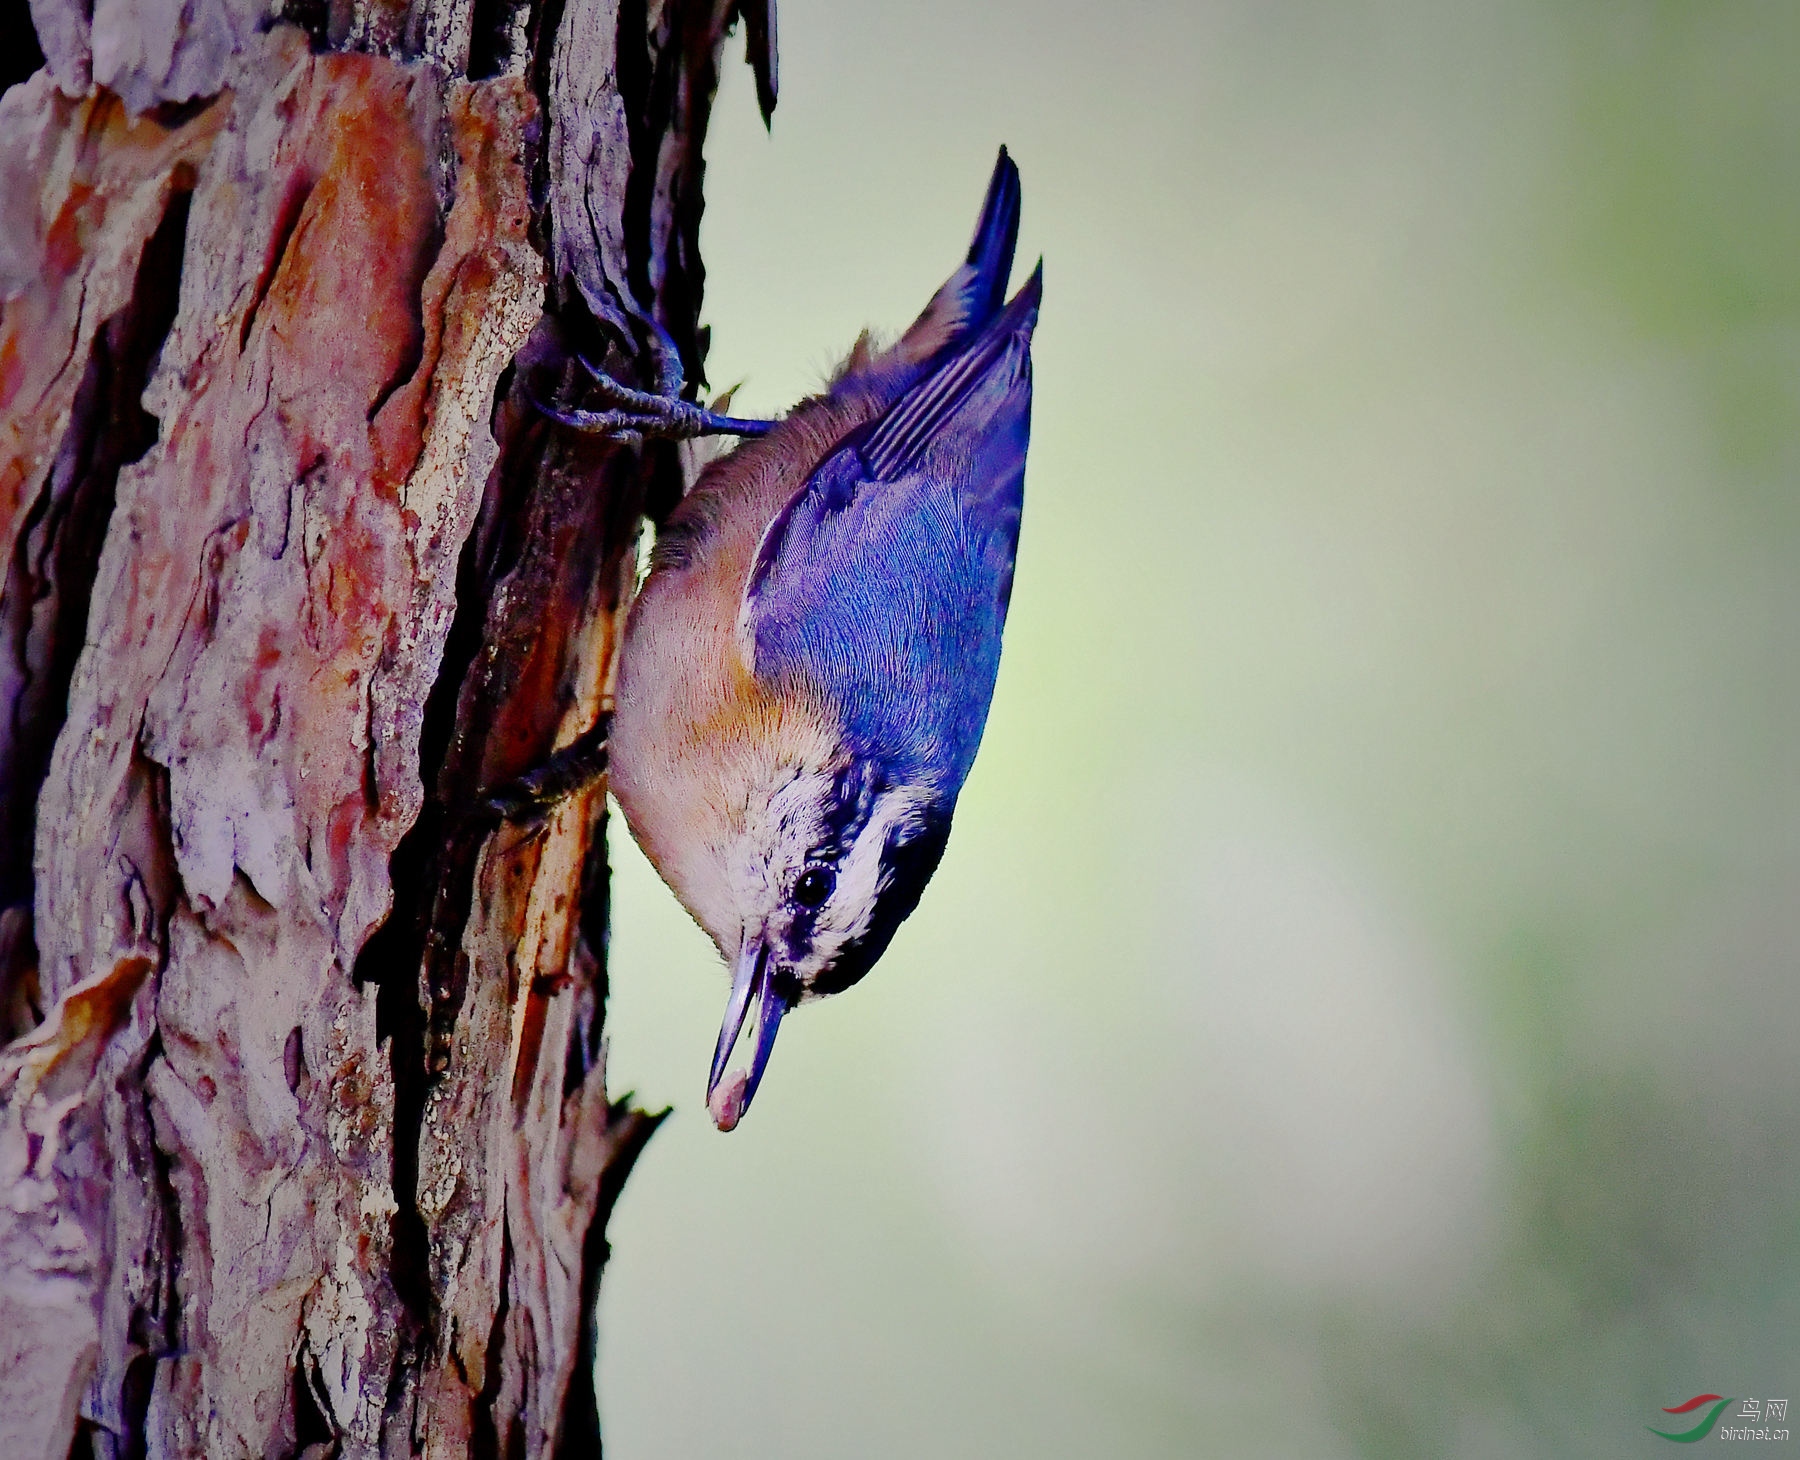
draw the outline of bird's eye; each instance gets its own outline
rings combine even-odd
[[[813,867],[803,872],[794,885],[793,899],[804,908],[815,909],[823,905],[829,898],[835,885],[835,875],[828,869]]]

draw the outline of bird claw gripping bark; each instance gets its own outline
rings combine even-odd
[[[476,819],[484,823],[530,823],[540,820],[562,801],[594,784],[607,772],[610,715],[603,715],[595,726],[523,775],[494,787],[479,796],[475,811]]]
[[[558,406],[533,398],[538,409],[545,415],[573,429],[635,445],[650,437],[683,440],[712,435],[762,436],[774,423],[722,414],[683,398],[684,380],[678,349],[660,325],[648,320],[652,354],[656,361],[659,390],[652,392],[627,387],[577,351],[572,357],[590,379],[587,395],[600,406],[596,409]]]

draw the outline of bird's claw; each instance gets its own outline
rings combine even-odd
[[[643,391],[624,385],[579,352],[571,357],[590,378],[589,396],[598,402],[599,409],[556,406],[534,397],[534,403],[543,414],[573,429],[635,445],[650,437],[684,440],[713,435],[762,436],[774,423],[725,415],[683,398],[684,379],[678,351],[664,329],[651,322],[650,338],[658,377],[658,391]]]
[[[607,771],[611,713],[605,713],[596,725],[523,775],[479,794],[474,808],[475,820],[486,823],[533,823],[543,818],[564,800],[596,783]]]

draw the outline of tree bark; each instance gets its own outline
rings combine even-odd
[[[701,148],[725,32],[744,18],[766,117],[774,97],[772,0],[277,0],[46,0],[31,0],[45,68],[0,97],[0,1035],[0,1456],[547,1456],[597,1453],[593,1325],[607,1211],[659,1117],[608,1100],[603,1076],[607,884],[602,786],[571,797],[534,826],[493,826],[470,815],[481,794],[592,728],[605,702],[640,521],[679,499],[685,464],[673,447],[628,450],[557,430],[531,407],[575,345],[646,386],[671,378],[646,321],[661,323],[699,376]]]

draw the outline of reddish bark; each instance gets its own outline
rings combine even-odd
[[[0,1454],[437,1455],[573,1453],[595,1442],[591,1323],[607,1207],[656,1120],[607,1102],[602,1055],[605,876],[600,788],[571,798],[536,828],[490,828],[464,815],[481,792],[589,728],[603,706],[641,508],[680,491],[677,458],[567,439],[531,411],[522,378],[551,359],[558,331],[644,341],[639,315],[654,311],[697,363],[699,150],[731,4],[664,6],[637,32],[602,0],[549,8],[320,8],[315,29],[243,30],[233,8],[119,11],[41,0],[34,10],[50,68],[0,100],[0,711],[0,1020],[0,1292]]]

